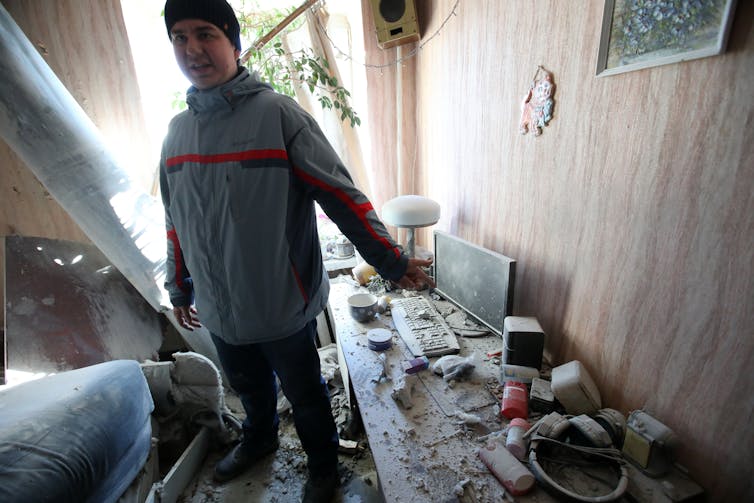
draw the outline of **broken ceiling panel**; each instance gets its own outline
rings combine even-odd
[[[5,323],[6,377],[9,382],[14,380],[13,373],[53,373],[117,359],[132,359],[140,361],[150,358],[155,359],[162,340],[159,316],[124,277],[97,248],[91,245],[44,238],[9,236],[5,238]]]
[[[0,72],[5,76],[0,82],[0,135],[32,172],[50,194],[68,213],[87,236],[122,273],[157,311],[165,311],[168,303],[161,285],[164,274],[165,246],[164,214],[159,200],[140,189],[106,146],[101,133],[4,8],[0,4]]]
[[[130,282],[156,311],[163,312],[192,349],[210,358],[218,366],[219,360],[209,333],[204,327],[191,331],[182,328],[176,321],[163,283],[165,274],[166,244],[163,207],[158,199],[140,189],[107,148],[98,129],[50,68],[4,7],[0,4],[0,99],[0,135],[86,235]]]

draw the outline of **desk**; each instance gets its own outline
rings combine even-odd
[[[487,388],[487,383],[498,383],[499,366],[486,357],[487,352],[501,349],[502,341],[496,336],[473,338],[459,338],[462,356],[476,355],[476,368],[470,378],[451,387],[429,369],[417,374],[413,394],[413,407],[403,410],[391,396],[394,385],[403,374],[401,362],[412,356],[395,330],[390,315],[380,315],[368,323],[360,323],[353,320],[348,313],[347,296],[365,290],[347,282],[333,282],[329,298],[339,347],[361,415],[377,470],[381,490],[387,503],[418,502],[436,503],[449,501],[494,502],[506,501],[503,488],[478,457],[477,450],[484,445],[479,438],[504,427],[498,417],[498,401]],[[373,328],[387,328],[393,330],[393,347],[385,352],[390,380],[377,381],[383,367],[378,353],[368,349],[366,332]],[[517,497],[515,501],[548,502],[557,501],[536,487],[528,496]],[[474,425],[463,425],[456,415],[457,411],[477,416],[481,423]],[[456,486],[467,479],[463,497],[457,497]]]
[[[328,255],[323,257],[323,262],[329,277],[332,278],[343,272],[350,275],[351,270],[362,261],[361,257],[356,253],[350,257],[340,258]]]

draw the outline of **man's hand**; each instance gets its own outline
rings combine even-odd
[[[198,313],[194,307],[186,306],[178,306],[173,308],[173,312],[176,319],[180,326],[188,330],[193,331],[193,328],[199,328],[202,326],[199,321],[196,315]]]
[[[422,267],[429,267],[432,263],[432,259],[426,259],[409,258],[408,265],[405,275],[396,283],[402,288],[412,290],[420,290],[427,286],[435,287],[436,285],[433,279],[425,273]]]

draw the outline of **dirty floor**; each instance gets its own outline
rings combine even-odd
[[[179,499],[178,503],[243,502],[280,503],[297,502],[301,500],[304,485],[306,481],[306,458],[297,436],[290,411],[286,411],[280,415],[280,447],[277,452],[262,461],[245,474],[234,480],[221,484],[214,482],[212,476],[214,465],[225,453],[228,448],[219,446],[211,449],[201,470]],[[363,429],[350,427],[352,440],[359,441],[356,453],[339,453],[342,483],[332,503],[385,503],[377,488],[376,471]],[[344,402],[341,388],[331,388],[333,412],[340,430],[350,417]],[[230,392],[226,395],[226,404],[237,417],[243,418],[243,410],[236,395]]]

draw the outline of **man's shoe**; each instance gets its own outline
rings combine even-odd
[[[245,448],[242,443],[237,444],[227,455],[216,464],[214,472],[214,479],[218,482],[226,482],[238,476],[254,465],[258,461],[277,450],[279,446],[279,441],[277,437],[273,441],[250,448]]]
[[[337,471],[320,476],[311,475],[305,485],[302,503],[331,503],[336,489],[340,482],[340,477]]]

